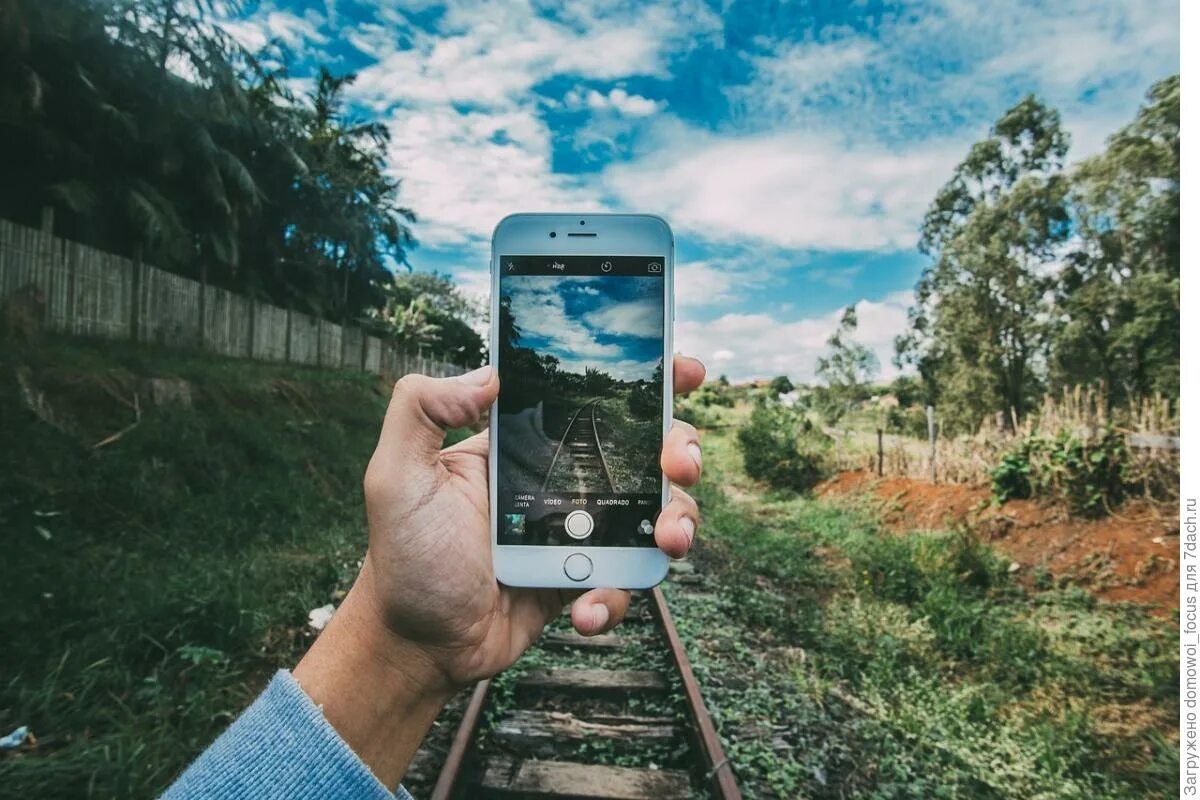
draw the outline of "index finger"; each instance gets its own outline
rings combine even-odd
[[[677,354],[673,357],[673,386],[675,394],[684,394],[698,388],[703,382],[705,375],[705,368],[702,362],[693,358]]]

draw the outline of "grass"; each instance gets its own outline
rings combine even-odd
[[[5,669],[0,676],[0,729],[30,725],[39,745],[0,759],[0,795],[37,798],[154,797],[250,701],[276,668],[291,666],[310,641],[306,612],[335,598],[353,576],[365,544],[359,484],[388,394],[373,376],[254,364],[196,355],[163,355],[131,345],[49,342],[34,354],[0,353],[0,524],[5,539],[0,571]],[[1079,590],[1029,592],[1011,582],[989,550],[963,531],[889,536],[867,510],[765,491],[742,473],[730,430],[706,436],[706,479],[698,491],[706,523],[695,560],[710,587],[700,595],[667,587],[678,624],[748,798],[1145,798],[1173,796],[1179,767],[1172,737],[1178,704],[1173,627],[1133,608],[1102,605]],[[143,381],[153,376],[187,380],[193,407],[151,406]],[[496,682],[494,714],[511,705],[512,686],[522,670],[548,662],[550,655],[536,648]],[[575,654],[571,663],[656,668],[654,647],[606,656]],[[599,753],[613,763],[679,765],[683,752]],[[638,708],[643,713],[679,714],[670,699]],[[92,446],[122,429],[125,434],[99,449]]]
[[[729,432],[706,434],[706,477],[697,492],[705,519],[701,550],[694,556],[709,586],[700,596],[669,587],[669,598],[746,796],[792,798],[1140,798],[1175,796],[1179,762],[1173,737],[1178,709],[1175,628],[1132,607],[1099,604],[1080,590],[1028,592],[1009,578],[1004,563],[967,531],[891,535],[866,508],[765,491],[744,475]]]
[[[628,391],[615,397],[604,398],[597,404],[597,428],[612,479],[617,491],[631,493],[657,493],[662,488],[659,461],[662,419],[661,412],[645,416],[635,415],[629,408]]]
[[[38,738],[38,747],[0,759],[0,792],[15,797],[148,797],[156,795],[259,691],[276,668],[292,666],[312,638],[306,627],[308,610],[328,602],[354,575],[365,545],[360,485],[388,394],[374,376],[264,365],[198,355],[165,355],[120,343],[84,344],[49,341],[34,353],[0,353],[0,526],[6,536],[0,574],[6,600],[0,622],[6,661],[0,685],[0,728],[28,725]],[[154,376],[187,380],[193,405],[151,406],[143,380]],[[141,420],[111,444],[95,449],[91,446],[133,422],[135,393]],[[34,414],[13,376],[20,369],[40,413]]]

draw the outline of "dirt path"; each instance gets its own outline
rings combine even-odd
[[[1032,582],[1036,566],[1044,567],[1055,579],[1065,579],[1086,588],[1101,599],[1114,602],[1126,601],[1148,605],[1156,616],[1174,616],[1179,603],[1178,538],[1178,517],[1150,504],[1134,502],[1122,506],[1117,515],[1097,520],[1070,518],[1062,508],[1044,506],[1031,501],[1010,501],[999,507],[992,506],[988,489],[952,484],[937,484],[905,478],[878,478],[867,472],[845,472],[816,488],[819,496],[867,495],[881,504],[885,520],[894,531],[939,528],[965,523],[983,535],[994,547],[1017,563],[1025,580]]]

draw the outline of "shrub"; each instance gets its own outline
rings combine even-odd
[[[662,413],[662,383],[642,383],[634,386],[630,392],[627,403],[630,412],[635,419],[652,419]]]
[[[777,405],[764,403],[755,408],[748,421],[738,432],[737,437],[744,461],[747,474],[776,488],[804,492],[815,486],[825,475],[828,449],[828,438],[810,431],[801,435],[799,418],[793,413]]]
[[[1029,436],[1002,458],[1001,462],[991,473],[993,495],[998,502],[1016,498],[1042,497],[1062,502],[1074,513],[1089,516],[1098,516],[1121,501],[1133,487],[1126,473],[1128,454],[1122,433],[1107,426],[1097,436],[1083,437],[1065,429],[1053,437]]]
[[[736,404],[732,389],[728,386],[710,382],[705,384],[689,396],[689,401],[696,405],[705,406],[718,406],[731,408]]]
[[[769,387],[772,393],[776,396],[789,393],[793,391],[795,387],[786,375],[781,375],[776,377],[770,382]]]
[[[1029,499],[1032,495],[1032,487],[1028,439],[1012,451],[1003,455],[1000,464],[991,471],[992,493],[997,502],[1003,503],[1011,499]]]
[[[924,409],[919,407],[905,407],[901,406],[889,408],[886,414],[886,427],[889,431],[918,439],[923,439],[927,437],[928,426],[926,413]]]
[[[727,423],[727,417],[723,407],[710,405],[694,402],[692,398],[681,400],[676,400],[673,406],[673,417],[689,423],[698,428],[707,428],[718,427]]]

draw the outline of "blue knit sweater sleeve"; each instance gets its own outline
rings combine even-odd
[[[164,800],[237,800],[253,798],[257,800],[325,800],[331,798],[361,798],[369,800],[413,800],[402,786],[394,795],[375,776],[340,737],[287,670],[280,670],[253,704],[179,777],[163,796]]]

